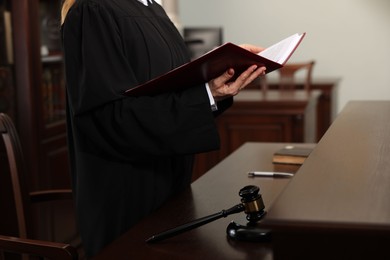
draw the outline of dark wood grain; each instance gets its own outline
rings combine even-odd
[[[304,253],[318,259],[328,259],[337,255],[345,257],[340,259],[390,259],[390,254],[386,246],[390,240],[390,159],[390,102],[384,101],[350,102],[339,116],[307,160],[271,209],[265,220],[265,224],[278,231],[276,256],[281,259],[294,259]],[[306,251],[300,246],[303,242],[310,249]]]
[[[317,141],[319,141],[334,120],[337,114],[338,110],[337,102],[338,98],[338,86],[341,79],[329,77],[323,78],[316,77],[312,79],[312,83],[310,89],[315,90],[321,90],[321,95],[319,99],[317,115]],[[266,87],[271,90],[280,89],[279,79],[275,78],[267,78],[266,83],[267,83]],[[298,77],[295,81],[295,89],[304,89],[304,79]],[[261,84],[260,80],[256,80],[250,84],[246,89],[261,89]]]
[[[197,155],[193,175],[194,180],[210,169],[239,147],[246,142],[316,142],[316,120],[318,99],[321,93],[320,91],[316,90],[309,93],[303,90],[283,91],[274,90],[264,91],[251,89],[242,91],[235,98],[233,106],[216,119],[221,141],[221,145],[220,150]]]
[[[274,152],[286,144],[258,143],[247,143],[240,148],[192,184],[190,189],[170,201],[154,214],[145,219],[101,252],[95,259],[187,259],[294,259],[390,259],[390,252],[387,248],[390,240],[390,204],[387,200],[390,196],[390,158],[390,101],[356,101],[348,104],[292,179],[247,178],[246,172],[252,170],[273,170],[271,159]],[[157,233],[235,205],[238,201],[238,190],[248,184],[259,185],[268,213],[257,226],[272,229],[272,243],[253,243],[232,241],[227,238],[225,231],[229,221],[245,224],[245,214],[240,213],[208,224],[199,228],[155,244],[146,244],[144,240]]]
[[[192,220],[212,214],[240,203],[239,190],[246,185],[255,185],[259,186],[267,210],[291,179],[255,178],[249,178],[246,172],[254,170],[273,171],[272,156],[275,151],[287,145],[283,143],[247,143],[192,184],[189,189],[170,201],[154,214],[142,221],[101,252],[95,259],[214,259],[249,259],[254,257],[258,259],[272,259],[272,248],[270,243],[255,243],[231,241],[226,237],[226,227],[233,220],[240,224],[246,224],[245,213],[240,213],[220,219],[195,229],[160,242],[155,244],[148,244],[144,241],[152,235],[188,222]]]

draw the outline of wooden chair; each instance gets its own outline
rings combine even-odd
[[[276,71],[279,73],[279,88],[282,89],[294,89],[296,88],[296,84],[295,80],[296,78],[296,74],[301,71],[303,71],[305,75],[304,76],[303,88],[308,91],[311,89],[312,77],[312,73],[315,62],[313,61],[307,61],[309,62],[291,63],[287,63],[280,69]]]
[[[78,255],[76,249],[68,244],[57,243],[53,242],[44,241],[27,239],[5,236],[0,235],[0,260],[6,260],[5,252],[12,253],[17,255],[22,254],[28,259],[27,256],[31,256],[38,257],[42,259],[65,260],[78,260]]]
[[[10,117],[6,114],[0,113],[0,131],[2,139],[0,139],[0,166],[2,165],[0,173],[0,212],[1,217],[0,226],[0,233],[3,235],[19,237],[18,243],[15,242],[15,248],[23,248],[26,244],[24,239],[43,239],[36,234],[40,234],[40,227],[36,227],[37,221],[37,217],[39,224],[43,222],[47,224],[48,220],[53,219],[53,213],[52,209],[57,205],[62,208],[66,200],[69,206],[73,211],[72,191],[68,189],[56,190],[49,190],[29,192],[26,179],[27,170],[23,161],[23,157],[21,145],[14,125]],[[70,213],[69,223],[63,223],[67,230],[70,224],[74,229],[71,233],[69,240],[75,241],[75,247],[81,250],[81,244],[76,227],[73,213]],[[39,215],[34,210],[37,204],[41,205],[45,204],[49,205],[43,211],[39,211]],[[2,245],[7,245],[3,236]],[[43,216],[42,212],[49,214],[49,216]],[[36,242],[42,246],[45,242]],[[3,166],[8,164],[8,168]]]

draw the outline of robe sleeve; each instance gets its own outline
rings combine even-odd
[[[125,90],[138,84],[135,74],[124,54],[123,46],[116,22],[107,10],[96,4],[90,4],[78,7],[71,11],[63,28],[64,32],[65,62],[66,69],[69,101],[72,113],[73,131],[77,133],[76,141],[81,151],[118,160],[132,161],[149,156],[169,156],[175,154],[190,154],[212,150],[219,148],[219,139],[207,93],[204,85],[195,86],[175,93],[168,93],[152,97],[128,97],[123,95]],[[232,103],[230,99],[219,105],[219,113]]]

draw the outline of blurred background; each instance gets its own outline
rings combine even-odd
[[[238,1],[230,0],[202,0],[192,1],[178,0],[178,13],[182,27],[223,27],[223,40],[235,43],[252,43],[266,47],[296,32],[307,32],[306,37],[291,59],[292,62],[304,61],[314,59],[316,63],[313,73],[313,78],[330,77],[340,78],[337,107],[340,111],[349,100],[386,100],[390,98],[390,0],[347,0],[339,1],[335,0],[323,1],[299,0],[292,1],[282,0],[271,1],[255,0]],[[275,76],[272,72],[269,77]],[[170,1],[165,0],[164,5]]]

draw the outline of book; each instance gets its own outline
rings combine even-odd
[[[302,164],[288,164],[274,163],[273,166],[273,170],[276,172],[282,172],[295,173],[300,169],[301,165]]]
[[[315,145],[311,146],[298,146],[288,145],[277,151],[273,154],[273,156],[272,160],[273,164],[287,164],[302,165],[306,159],[314,149]]]
[[[12,22],[11,12],[9,11],[5,11],[4,14],[4,26],[5,32],[4,30],[5,36],[5,42],[6,54],[6,58],[7,64],[14,64],[13,49]]]
[[[12,31],[12,22],[11,11],[8,10],[1,6],[0,7],[0,65],[3,66],[7,66],[11,64],[13,64],[13,52]]]
[[[5,17],[4,16],[5,11],[4,11],[2,6],[0,4],[0,66],[8,64],[7,59],[6,40]]]
[[[125,94],[131,96],[154,95],[160,94],[165,92],[176,91],[184,87],[189,87],[202,84],[221,75],[230,68],[235,69],[235,76],[237,77],[251,65],[265,66],[267,74],[284,66],[303,39],[306,33],[296,33],[269,47],[257,54],[249,51],[241,47],[230,42],[224,44],[210,51],[196,59],[151,80],[138,86],[128,89]]]

